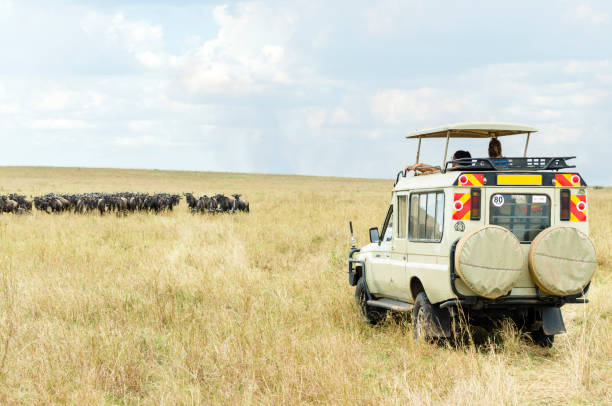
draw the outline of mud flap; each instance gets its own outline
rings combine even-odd
[[[567,332],[566,331],[560,308],[556,307],[546,307],[542,309],[542,326],[543,330],[546,335],[554,335]]]

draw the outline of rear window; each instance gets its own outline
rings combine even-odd
[[[550,226],[551,208],[551,203],[548,195],[526,194],[493,194],[490,200],[490,212],[489,224],[498,225],[507,228],[522,242],[530,242],[542,231]]]

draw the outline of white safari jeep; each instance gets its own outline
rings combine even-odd
[[[433,173],[413,176],[401,171],[397,176],[390,205],[380,230],[385,230],[381,239],[378,227],[370,229],[370,244],[360,249],[353,247],[349,255],[349,283],[356,288],[355,296],[364,319],[373,325],[383,319],[388,311],[411,312],[415,338],[433,339],[452,336],[454,321],[464,317],[473,325],[490,326],[495,319],[510,318],[537,343],[543,346],[551,346],[555,335],[565,331],[560,307],[567,303],[587,303],[585,296],[596,266],[595,250],[589,237],[586,183],[568,162],[572,157],[525,157],[530,135],[538,130],[527,126],[508,124],[475,123],[453,125],[412,133],[408,138],[418,138],[417,163],[422,138],[446,138],[443,166]],[[468,158],[446,162],[449,138],[495,138],[526,133],[524,157],[484,158]]]

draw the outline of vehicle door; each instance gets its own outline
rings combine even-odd
[[[391,204],[388,210],[380,230],[381,237],[379,243],[374,248],[367,267],[367,277],[368,287],[371,293],[377,296],[385,296],[388,283],[387,278],[387,269],[390,265],[391,261],[391,256],[390,256],[393,232],[393,204]]]
[[[411,192],[409,203],[409,224],[407,248],[408,258],[406,269],[406,278],[408,284],[414,276],[427,288],[427,293],[432,301],[438,296],[447,290],[447,283],[442,283],[448,280],[448,263],[441,260],[447,257],[448,250],[442,246],[443,230],[444,230],[445,196],[444,190],[424,190]]]
[[[410,291],[406,278],[407,242],[408,195],[408,191],[397,193],[394,200],[395,212],[394,220],[396,225],[393,235],[389,259],[390,259],[386,274],[386,296],[392,298],[400,300],[404,300],[409,297]]]

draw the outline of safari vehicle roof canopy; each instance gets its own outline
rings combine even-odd
[[[536,128],[524,125],[507,123],[458,123],[434,128],[415,131],[410,133],[406,138],[487,138],[505,136],[519,134],[528,134],[539,131]]]
[[[422,138],[446,138],[446,142],[443,161],[442,168],[446,167],[446,162],[449,142],[450,138],[494,138],[511,135],[522,134],[527,134],[527,137],[524,152],[524,157],[526,157],[527,149],[531,133],[539,131],[536,128],[529,126],[519,124],[505,123],[484,123],[458,123],[434,128],[415,131],[408,134],[406,138],[416,138],[419,140],[416,158],[416,163],[419,162],[421,142]]]

